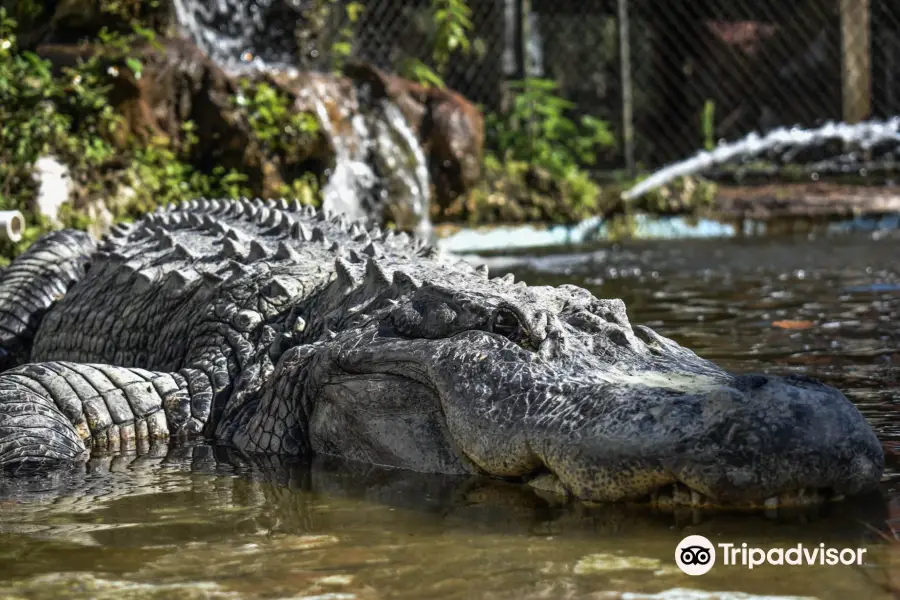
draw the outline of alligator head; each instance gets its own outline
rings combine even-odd
[[[783,507],[863,492],[877,486],[883,470],[884,452],[873,431],[856,407],[838,390],[802,376],[733,375],[646,327],[630,325],[621,300],[601,300],[577,286],[529,287],[506,279],[406,286],[406,293],[387,291],[372,299],[329,340],[295,349],[295,376],[303,382],[304,411],[309,442],[315,452],[422,471],[483,474],[519,480],[593,501],[639,501],[661,506]]]

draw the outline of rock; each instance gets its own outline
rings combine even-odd
[[[246,185],[255,196],[274,197],[288,195],[291,182],[307,173],[330,176],[322,192],[326,206],[357,217],[373,216],[404,230],[427,232],[431,194],[443,205],[449,205],[457,196],[464,195],[479,181],[484,132],[482,116],[470,102],[450,90],[429,89],[358,63],[348,76],[311,72],[267,70],[229,74],[212,61],[192,42],[182,39],[164,39],[131,47],[126,54],[96,45],[43,44],[35,51],[50,62],[57,73],[95,56],[101,70],[109,75],[109,102],[124,122],[106,137],[123,151],[138,144],[163,144],[175,149],[186,147],[185,121],[194,123],[187,162],[204,173],[219,165],[247,175]],[[292,115],[307,113],[321,125],[318,132],[285,138],[262,135],[253,120],[252,94],[263,85],[271,87]],[[134,59],[140,62],[140,72],[133,71]]]
[[[149,43],[133,47],[128,55],[141,61],[142,69],[139,75],[128,68],[124,56],[106,55],[102,47],[85,45],[41,45],[36,50],[38,55],[50,61],[57,73],[65,67],[75,67],[78,62],[100,54],[102,67],[109,75],[110,91],[108,96],[110,104],[123,119],[123,124],[110,136],[113,143],[124,150],[133,140],[144,142],[165,140],[178,147],[184,143],[183,123],[191,120],[196,126],[196,143],[191,146],[191,162],[199,167],[219,165],[240,170],[248,176],[251,189],[262,195],[273,177],[266,172],[266,158],[254,139],[250,127],[237,111],[232,99],[237,90],[234,81],[212,62],[191,42],[178,39],[160,41],[158,46]]]
[[[322,204],[329,211],[342,213],[356,219],[376,215],[384,222],[392,222],[398,229],[425,234],[429,232],[430,184],[427,163],[415,133],[397,107],[359,91],[355,82],[347,78],[324,73],[289,71],[268,71],[252,75],[256,83],[263,83],[292,99],[292,112],[313,114],[319,124],[321,134],[304,159],[303,164],[315,163],[326,168],[327,180],[322,189]]]
[[[390,98],[401,110],[418,136],[428,158],[430,174],[435,190],[434,196],[440,209],[445,209],[458,197],[467,195],[480,181],[484,142],[484,119],[477,107],[457,92],[444,88],[426,87],[400,77],[386,73],[369,64],[355,62],[347,65],[344,70],[346,75],[358,83],[368,83],[374,95]]]

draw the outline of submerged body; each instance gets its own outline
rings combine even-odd
[[[27,363],[0,374],[0,464],[9,473],[80,459],[92,450],[140,449],[169,439],[204,435],[249,453],[304,455],[316,453],[426,472],[483,474],[524,481],[594,501],[645,500],[661,505],[772,506],[806,503],[871,489],[879,482],[885,461],[880,443],[858,410],[838,390],[806,378],[730,374],[647,328],[629,324],[622,301],[598,299],[578,286],[531,287],[444,256],[416,240],[372,230],[295,205],[244,201],[197,201],[152,215],[106,239],[99,250],[82,234],[64,231],[42,241],[7,269],[0,284],[0,341],[8,365]]]

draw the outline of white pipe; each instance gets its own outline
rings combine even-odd
[[[0,239],[14,243],[20,241],[25,228],[25,223],[24,218],[21,212],[16,209],[11,211],[0,211]]]

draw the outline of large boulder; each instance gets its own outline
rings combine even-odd
[[[244,173],[253,195],[278,196],[290,194],[292,181],[311,172],[323,183],[325,206],[358,217],[371,216],[402,229],[422,231],[420,225],[429,219],[429,197],[435,197],[442,209],[473,188],[480,176],[484,130],[482,114],[469,102],[451,90],[426,88],[362,64],[351,65],[345,76],[292,70],[227,73],[191,42],[177,38],[137,44],[126,51],[85,44],[42,44],[35,49],[58,73],[93,57],[110,86],[108,101],[123,123],[109,134],[111,142],[124,151],[138,144],[161,143],[186,150],[191,164],[205,173],[218,166]],[[275,129],[289,129],[292,117],[304,114],[318,124],[318,130],[309,135],[279,136],[264,135],[259,128],[260,107],[253,104],[260,88],[280,99],[288,128],[274,122]]]
[[[119,52],[112,53],[98,45],[45,44],[37,47],[36,54],[49,61],[58,72],[95,56],[100,59],[99,67],[107,76],[109,103],[121,118],[121,124],[111,135],[110,141],[124,151],[130,144],[166,141],[177,147],[184,146],[186,130],[183,125],[189,121],[194,123],[196,141],[190,145],[191,162],[197,166],[218,165],[239,170],[248,176],[248,185],[260,195],[278,184],[280,179],[255,139],[251,128],[233,101],[237,88],[234,80],[211,61],[192,43],[181,39],[168,39],[157,43],[147,43],[130,48],[126,56]],[[136,74],[128,65],[128,59],[137,59],[143,68]]]

